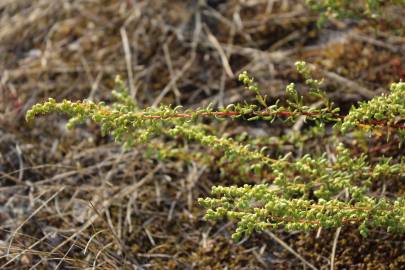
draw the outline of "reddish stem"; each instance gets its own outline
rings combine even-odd
[[[259,112],[253,112],[249,114],[259,116],[278,116],[282,117],[299,116],[317,116],[321,114],[318,112],[294,112],[282,111],[276,112],[264,111]],[[364,123],[365,125],[369,125],[387,127],[398,129],[405,129],[405,124],[395,123],[397,124],[390,124],[383,121],[377,120],[372,120]],[[198,116],[202,116],[204,117],[209,116],[230,117],[235,116],[239,116],[244,115],[240,112],[221,112],[215,111],[217,112],[207,112],[197,113]],[[192,118],[194,114],[181,113],[177,113],[179,114],[175,114],[168,116],[175,118]],[[164,116],[157,115],[144,115],[144,118],[151,119],[160,119]],[[342,119],[346,116],[336,115],[334,116],[339,119]]]

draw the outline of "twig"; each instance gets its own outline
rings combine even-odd
[[[267,230],[263,231],[272,238],[283,247],[295,256],[300,260],[306,265],[312,269],[314,270],[318,270],[319,269],[306,260],[299,254],[294,250],[286,243],[281,239],[271,232]]]
[[[331,262],[330,269],[333,270],[334,270],[335,257],[337,244],[339,236],[341,231],[341,227],[338,227],[335,233],[335,236],[332,248],[331,258]]]
[[[123,26],[120,30],[121,35],[125,54],[125,59],[127,67],[128,76],[130,92],[133,99],[135,99],[137,93],[137,89],[135,88],[134,81],[132,66],[132,60],[129,42],[128,37],[126,31],[124,27]]]

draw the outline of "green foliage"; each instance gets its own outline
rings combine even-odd
[[[202,205],[209,209],[206,215],[207,219],[216,219],[226,217],[239,220],[237,230],[232,236],[236,241],[244,234],[251,234],[254,230],[258,231],[269,228],[273,229],[281,227],[287,230],[300,230],[307,231],[321,227],[328,228],[338,227],[349,224],[359,224],[360,233],[365,236],[369,227],[385,227],[390,232],[405,233],[405,200],[401,199],[391,202],[384,199],[376,199],[365,196],[356,202],[345,202],[335,199],[326,200],[320,199],[316,202],[312,200],[299,198],[286,198],[267,184],[252,185],[246,185],[242,187],[212,187],[212,193],[220,198],[208,198],[198,200]]]
[[[370,17],[376,17],[381,15],[381,10],[384,5],[391,4],[405,4],[405,0],[363,0],[359,1],[345,0],[306,0],[306,2],[310,7],[312,9],[320,14],[319,22],[318,22],[321,26],[328,17],[345,18]]]
[[[391,86],[391,91],[390,95],[384,95],[374,98],[370,101],[366,102],[360,102],[358,108],[353,108],[345,118],[341,128],[345,131],[365,123],[372,124],[368,127],[375,127],[376,125],[386,125],[393,128],[401,128],[405,127],[401,123],[405,114],[405,83],[393,83]]]
[[[361,235],[366,236],[369,228],[384,228],[389,232],[405,232],[405,200],[401,198],[392,200],[374,197],[370,191],[374,183],[378,180],[405,176],[405,160],[381,157],[372,160],[364,153],[355,157],[350,149],[343,144],[341,139],[353,130],[373,135],[373,131],[387,134],[387,139],[395,138],[401,141],[405,138],[405,83],[392,83],[390,94],[379,96],[352,108],[346,116],[340,115],[340,111],[322,89],[322,81],[314,79],[308,66],[303,62],[296,62],[297,71],[303,76],[311,96],[321,100],[322,106],[314,108],[305,104],[305,97],[301,95],[293,82],[286,87],[286,100],[268,104],[268,99],[247,72],[243,72],[239,77],[245,88],[255,94],[257,103],[231,104],[215,112],[210,106],[194,110],[162,105],[158,108],[140,108],[129,95],[124,83],[117,77],[117,89],[112,92],[118,101],[110,106],[89,101],[73,102],[66,100],[59,103],[52,99],[32,107],[26,114],[27,121],[32,121],[36,116],[55,112],[67,114],[70,118],[67,126],[71,128],[89,119],[100,125],[103,134],[111,134],[114,139],[128,147],[146,142],[160,159],[171,158],[187,159],[192,158],[207,164],[213,164],[226,173],[235,170],[247,181],[251,180],[249,174],[261,178],[260,184],[228,187],[213,187],[211,198],[199,199],[199,203],[208,209],[206,219],[228,218],[237,220],[238,228],[233,236],[236,240],[243,235],[269,228],[283,228],[287,230],[309,230],[321,227],[329,228],[352,224],[358,224]],[[272,138],[282,145],[290,140],[295,144],[303,144],[305,140],[324,134],[327,128],[332,133],[328,136],[336,147],[332,148],[333,155],[306,155],[294,158],[292,153],[286,153],[278,158],[269,157],[267,147],[258,147],[255,139],[247,140],[245,135],[238,138],[216,135],[213,126],[205,125],[199,120],[204,117],[238,119],[242,121],[263,121],[271,123],[280,119],[287,123],[293,123],[302,118],[313,126],[307,132],[288,137]],[[158,143],[161,136],[172,138],[181,138],[197,142],[223,157],[217,161],[212,155],[201,153],[188,154],[172,145],[166,146]]]

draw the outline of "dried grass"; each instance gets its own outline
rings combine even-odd
[[[308,12],[301,1],[207,1],[155,0],[134,1],[92,0],[55,1],[51,0],[2,0],[0,6],[0,269],[7,269],[189,269],[242,269],[265,268],[267,264],[282,268],[301,268],[305,265],[329,265],[321,256],[329,258],[331,244],[319,242],[314,236],[277,233],[277,241],[268,235],[256,236],[237,244],[229,241],[230,223],[213,225],[202,220],[203,211],[196,204],[196,198],[207,194],[211,186],[225,180],[220,178],[217,169],[193,162],[172,161],[163,163],[144,156],[144,146],[125,152],[99,135],[98,128],[91,124],[73,131],[66,131],[62,118],[50,117],[38,120],[36,126],[28,126],[22,118],[28,107],[49,97],[76,99],[109,100],[113,79],[118,73],[129,81],[131,93],[141,105],[157,105],[161,102],[180,104],[192,107],[204,105],[213,100],[217,106],[250,97],[241,92],[233,77],[243,69],[248,69],[258,77],[271,96],[279,97],[286,82],[297,79],[291,64],[299,57],[311,61],[332,81],[327,86],[341,102],[352,102],[386,87],[387,82],[404,76],[404,35],[394,35],[382,25],[375,36],[369,38],[370,28],[362,25],[349,26],[341,22],[332,23],[331,29],[317,30],[315,26],[316,16]],[[380,246],[388,248],[392,267],[403,262],[403,240],[377,234]],[[345,240],[358,237],[349,229],[342,231],[334,246],[333,258],[338,266],[351,259],[345,255]],[[344,95],[335,91],[338,84],[352,90]],[[370,242],[358,242],[358,246],[372,249]],[[379,263],[364,255],[363,266],[369,261]],[[202,150],[196,146],[185,144],[185,148]],[[321,253],[318,244],[329,249]],[[397,22],[404,23],[402,17],[394,17]],[[402,242],[395,247],[391,246],[392,241]],[[333,232],[322,232],[328,236],[333,237]],[[288,247],[278,245],[279,241]]]

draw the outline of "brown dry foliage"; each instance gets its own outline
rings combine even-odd
[[[109,100],[114,76],[119,73],[129,82],[131,92],[142,107],[163,102],[195,107],[209,104],[221,105],[250,98],[235,81],[235,75],[245,69],[250,70],[273,98],[282,95],[282,86],[298,78],[291,63],[298,59],[309,60],[327,80],[327,89],[336,102],[349,105],[362,98],[369,98],[387,88],[388,83],[405,77],[405,35],[398,25],[405,25],[403,9],[388,10],[390,18],[365,22],[332,21],[324,30],[316,29],[316,15],[309,12],[302,1],[274,1],[262,0],[248,1],[114,0],[63,1],[45,0],[2,0],[0,7],[0,269],[71,269],[147,269],[253,269],[257,268],[298,269],[311,265],[321,268],[329,267],[334,231],[321,231],[318,235],[280,232],[256,235],[239,243],[233,243],[229,236],[234,226],[228,222],[213,224],[202,221],[203,209],[196,205],[196,198],[207,195],[212,184],[230,184],[219,176],[218,169],[193,161],[174,160],[163,162],[144,156],[144,146],[126,152],[106,138],[100,136],[98,128],[91,124],[69,132],[64,128],[65,118],[52,116],[38,120],[35,126],[28,126],[23,119],[25,111],[33,104],[51,97],[76,100],[87,98],[97,101]],[[405,264],[405,238],[375,231],[369,239],[362,239],[354,229],[346,228],[340,232],[335,258],[335,267],[341,269],[398,269]],[[221,123],[222,130],[234,134],[247,130],[251,133],[267,133],[270,128],[261,126],[236,126],[231,123]],[[302,146],[321,153],[322,146],[315,141]],[[200,147],[184,143],[185,150],[204,151]],[[404,187],[400,185],[389,191],[403,194]],[[385,144],[377,140],[374,147]],[[292,151],[288,147],[279,151]],[[273,133],[283,133],[276,128]]]

